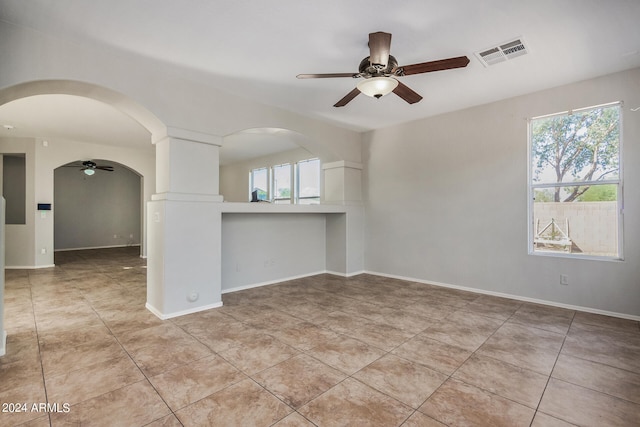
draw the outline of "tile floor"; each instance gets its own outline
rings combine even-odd
[[[0,426],[181,426],[398,426],[640,426],[640,328],[637,322],[367,275],[347,279],[322,275],[224,295],[222,308],[162,321],[145,310],[145,263],[137,255],[137,249],[114,249],[56,253],[57,268],[27,271],[7,270],[5,297],[8,354],[0,359],[0,400],[3,410],[15,411],[17,403],[27,403],[26,412],[0,412]],[[49,407],[32,407],[32,403],[49,403]]]

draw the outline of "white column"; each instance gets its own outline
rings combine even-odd
[[[222,143],[221,137],[178,129],[169,128],[166,137],[156,141],[156,191],[147,207],[148,238],[147,289],[147,308],[162,319],[221,306],[221,216],[219,207],[222,197],[219,193],[219,148]]]
[[[328,203],[334,203],[347,204],[351,203],[360,204],[362,200],[362,164],[353,162],[343,161],[338,161],[330,163],[323,164],[322,168],[324,173],[324,195],[323,202]]]
[[[362,165],[358,163],[342,161],[323,164],[324,180],[324,192],[323,203],[332,204],[342,204],[347,205],[347,214],[328,215],[326,225],[327,250],[326,257],[327,270],[332,273],[347,276],[359,274],[364,271],[364,210],[362,204]]]

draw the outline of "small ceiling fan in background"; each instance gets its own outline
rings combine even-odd
[[[110,172],[114,172],[113,166],[105,165],[101,166],[90,160],[80,162],[75,162],[64,166],[67,167],[72,167],[79,168],[85,174],[90,176],[94,174],[96,170],[101,170]]]
[[[420,95],[396,79],[397,77],[465,67],[469,64],[469,57],[463,56],[420,63],[409,65],[399,66],[396,58],[390,55],[391,34],[382,32],[369,33],[369,43],[370,55],[362,60],[357,73],[302,74],[297,75],[297,79],[350,77],[355,78],[365,78],[353,90],[335,104],[334,107],[343,107],[361,93],[373,97],[378,98],[392,92],[411,104],[418,102],[422,99]]]

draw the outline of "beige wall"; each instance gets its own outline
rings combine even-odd
[[[640,317],[640,190],[640,127],[640,113],[630,109],[640,106],[640,68],[506,100],[370,132],[364,135],[365,257],[365,270],[390,275],[475,289],[483,291]],[[527,118],[623,100],[623,154],[625,259],[621,261],[605,261],[529,255],[529,235],[527,154],[528,146]],[[569,286],[560,285],[560,274],[568,275]]]
[[[151,144],[145,149],[129,149],[129,148],[47,138],[48,144],[44,146],[41,139],[27,138],[0,138],[0,153],[25,153],[27,176],[27,213],[25,225],[8,225],[6,231],[6,267],[22,267],[27,268],[53,266],[54,240],[54,218],[55,212],[54,189],[54,170],[60,166],[77,160],[92,159],[102,159],[114,161],[127,166],[135,171],[143,177],[142,192],[144,201],[150,200],[155,188],[155,152]],[[53,203],[53,211],[46,213],[43,218],[36,210],[36,203]],[[142,225],[142,250],[144,255],[145,245],[145,218],[143,213],[140,220]],[[141,209],[147,209],[145,204]]]
[[[25,155],[26,169],[26,190],[25,199],[26,203],[25,216],[25,224],[9,224],[5,226],[5,265],[8,267],[28,267],[33,266],[36,261],[36,198],[35,185],[36,141],[32,138],[0,138],[0,153],[16,153]],[[7,182],[3,182],[3,185],[11,185]]]
[[[139,245],[141,241],[141,224],[143,205],[141,194],[141,176],[115,162],[105,160],[93,159],[100,165],[111,165],[113,172],[97,171],[93,176],[86,176],[77,167],[58,167],[54,173],[54,199],[55,207],[54,244],[55,250],[66,250]]]

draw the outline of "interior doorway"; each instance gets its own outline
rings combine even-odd
[[[143,177],[131,169],[119,163],[102,159],[94,159],[87,165],[86,161],[75,161],[54,169],[54,251],[61,251],[106,248],[141,246],[143,233],[142,229],[143,203]]]

